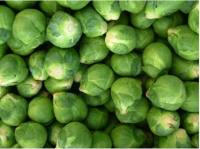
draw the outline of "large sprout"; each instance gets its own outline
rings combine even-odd
[[[0,86],[12,86],[16,85],[21,82],[27,77],[28,73],[28,69],[27,69],[25,61],[18,55],[14,54],[10,53],[12,54],[8,54],[1,59],[0,64]]]
[[[194,5],[196,2],[197,1],[193,1],[188,0],[188,2],[187,0],[181,8],[180,7],[180,11],[181,11],[186,14],[190,14],[189,13],[192,9]]]
[[[0,103],[0,116],[2,121],[7,124],[11,126],[17,126],[21,124],[21,123],[25,121],[28,115],[28,101],[22,97],[18,95],[12,94],[14,93],[10,93],[1,98]]]
[[[78,19],[81,25],[83,33],[86,34],[87,37],[96,37],[101,36],[107,32],[107,22],[101,17],[99,13],[96,12],[96,10],[93,10],[95,9],[89,6],[87,6],[82,9],[77,11],[76,11],[74,15],[76,19]]]
[[[38,1],[28,1],[20,0],[8,1],[10,0],[5,0],[6,4],[11,8],[17,11],[21,11],[25,9],[33,7],[36,3]]]
[[[192,9],[189,13],[188,20],[188,24],[191,30],[192,30],[198,34],[199,34],[199,1],[196,1],[193,7],[192,8]]]
[[[63,48],[69,48],[74,46],[79,40],[82,34],[82,31],[81,26],[78,20],[69,14],[62,11],[58,11],[51,18],[46,30],[48,40],[53,44],[58,47]]]
[[[120,112],[121,114],[125,114],[134,107],[135,107],[140,100],[142,96],[142,89],[140,81],[135,79],[126,77],[123,77],[118,79],[112,84],[111,91],[111,96],[114,102],[115,106]]]
[[[78,10],[83,8],[91,1],[89,0],[83,0],[85,1],[79,0],[74,1],[70,0],[57,0],[57,1],[61,6],[72,9],[73,10]]]
[[[199,146],[199,133],[194,134],[191,138],[191,143],[194,147],[198,148]]]
[[[61,130],[59,134],[57,139],[56,148],[90,148],[92,144],[92,136],[88,128],[83,124],[79,122],[70,122],[72,123],[68,123],[65,127],[64,126]]]
[[[101,131],[94,131],[96,132],[92,133],[92,143],[91,148],[111,148],[112,146],[112,141],[109,135]]]
[[[179,109],[186,99],[186,90],[184,84],[178,77],[170,75],[166,75],[159,77],[155,82],[149,89],[146,94],[146,95],[151,101],[154,105],[160,108],[171,111],[175,111],[175,110]]]

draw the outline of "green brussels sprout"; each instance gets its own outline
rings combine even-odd
[[[42,12],[47,16],[51,17],[58,11],[63,11],[63,7],[56,1],[49,1],[41,0],[43,1],[39,1],[39,6]]]
[[[166,75],[159,77],[156,81],[149,89],[146,94],[146,95],[151,101],[154,105],[160,108],[171,111],[175,111],[175,110],[179,109],[186,99],[186,90],[184,84],[178,77],[170,75]]]
[[[142,69],[142,64],[141,60],[137,54],[133,52],[129,52],[131,53],[123,54],[113,54],[110,60],[110,64],[114,72],[118,74],[118,75],[125,76],[136,76],[140,74]]]
[[[56,146],[56,148],[90,148],[92,144],[92,136],[90,132],[87,127],[83,124],[79,122],[70,122],[72,123],[68,123],[65,127],[63,127],[58,135]]]
[[[31,47],[31,50],[26,49],[27,50],[25,54],[23,54],[23,51],[25,50],[21,49],[22,50],[16,49],[16,50],[11,48],[12,51],[17,54],[24,55],[29,55],[32,51],[32,50],[42,44],[46,39],[46,24],[47,26],[46,18],[44,14],[38,10],[34,9],[27,9],[23,10],[17,14],[13,23],[13,37],[17,39],[15,40],[20,40],[17,42],[20,42],[28,47]]]
[[[148,28],[144,29],[135,28],[136,33],[138,38],[137,43],[135,49],[135,50],[139,51],[143,51],[146,47],[154,41],[154,32],[152,28]]]
[[[191,144],[190,139],[188,135],[184,129],[180,128],[178,129],[172,133],[166,136],[160,137],[159,136],[158,143],[158,148],[191,148]]]
[[[30,102],[28,106],[28,116],[34,121],[38,123],[45,124],[46,124],[52,121],[54,117],[53,109],[53,105],[52,101],[48,98],[42,97],[37,97],[33,98]]]
[[[79,96],[73,93],[65,92],[58,92],[53,94],[53,108],[56,120],[61,123],[68,123],[74,121],[81,121],[86,117],[88,110],[87,106],[84,100]]]
[[[36,3],[38,1],[30,1],[18,0],[8,1],[10,0],[5,0],[6,4],[11,8],[17,11],[21,11],[25,9],[33,7]]]
[[[109,29],[114,26],[117,25],[121,24],[124,25],[128,25],[129,23],[129,21],[128,12],[122,11],[120,14],[119,18],[116,20],[112,20],[107,22],[108,28]]]
[[[8,51],[8,47],[6,43],[2,44],[0,44],[0,60],[6,55]]]
[[[180,9],[180,11],[186,14],[190,14],[189,13],[192,9],[196,1],[193,1],[187,0],[184,4]]]
[[[80,63],[79,62],[79,56],[75,49],[71,48],[67,49],[63,49],[56,47],[52,47],[47,53],[45,57],[44,66],[44,67],[46,71],[49,75],[51,77],[55,79],[62,80],[62,79],[73,78],[75,73],[78,71]]]
[[[76,11],[74,15],[76,19],[80,22],[82,29],[83,33],[86,34],[87,37],[94,37],[101,36],[107,32],[107,24],[104,20],[100,15],[100,14],[95,11],[96,10],[89,6],[87,6],[82,9],[77,11]]]
[[[109,50],[116,54],[126,54],[133,50],[136,46],[137,42],[137,36],[135,30],[135,29],[130,26],[126,25],[116,25],[109,29],[107,33],[106,34],[105,43]]]
[[[199,58],[199,35],[194,32],[186,25],[182,25],[174,28],[170,28],[168,31],[168,41],[171,45],[177,54],[181,57],[187,60],[198,60]]]
[[[93,106],[97,106],[105,104],[110,98],[110,89],[108,89],[104,91],[99,95],[97,96],[91,96],[83,93],[82,92],[81,97],[82,95],[85,100],[87,104],[88,105]]]
[[[184,5],[186,1],[161,1],[158,0],[154,1],[147,1],[145,9],[146,17],[149,19],[153,19],[160,18],[164,16],[166,16],[172,14],[177,11]]]
[[[58,136],[59,133],[64,126],[65,125],[58,122],[59,121],[54,120],[51,124],[50,122],[50,126],[49,124],[46,129],[47,129],[48,139],[47,139],[50,144],[52,145],[56,145],[57,140]]]
[[[169,28],[175,27],[179,25],[182,25],[184,20],[183,16],[180,12],[177,12],[173,13],[174,14],[168,16],[164,16],[158,19],[156,19],[152,25],[154,31],[157,35],[161,37],[166,38],[168,37],[167,32]]]
[[[1,59],[0,64],[0,86],[12,86],[16,85],[21,82],[27,77],[28,73],[28,69],[27,69],[25,61],[19,56],[15,54],[11,53],[12,54],[8,54]]]
[[[57,1],[61,6],[69,8],[73,10],[78,10],[83,8],[91,1],[89,0],[83,0],[85,1],[79,0],[74,1],[70,0],[57,0]]]
[[[108,66],[104,64],[102,64],[98,63],[100,64],[95,64],[89,67],[85,73],[84,72],[83,77],[80,83],[80,85],[79,90],[84,93],[93,96],[97,96],[101,94],[106,90],[110,88],[114,81],[115,77],[113,72],[111,68]]]
[[[125,123],[130,123],[135,124],[133,123],[138,123],[146,119],[147,117],[148,112],[150,108],[150,105],[148,100],[144,97],[142,97],[139,101],[134,107],[128,109],[130,110],[126,113],[121,114],[119,110],[116,107],[115,112],[116,116],[119,120],[120,122]]]
[[[109,50],[106,46],[105,41],[105,37],[101,36],[99,37],[90,38],[86,37],[82,38],[81,42],[80,43],[80,47],[79,51],[80,57],[80,62],[83,63],[87,64],[91,64],[102,61],[108,55],[109,51]],[[98,2],[100,1],[95,1]]]
[[[105,108],[110,112],[115,112],[115,107],[114,102],[112,98],[110,98],[104,105]]]
[[[32,75],[28,75],[26,79],[18,84],[16,86],[18,91],[20,95],[26,98],[29,98],[35,95],[39,92],[42,87],[42,82],[38,80],[35,80]]]
[[[4,97],[2,96],[5,96],[7,93],[11,92],[12,88],[11,86],[6,86],[8,87],[4,86],[0,86],[0,99]]]
[[[146,29],[150,27],[153,23],[155,19],[150,19],[146,18],[145,9],[141,10],[140,12],[136,13],[130,13],[130,18],[131,24],[135,27],[142,29]]]
[[[57,92],[67,91],[71,89],[73,82],[73,78],[66,79],[60,80],[58,80],[50,77],[44,81],[45,88],[48,89],[46,90],[52,94],[56,93]]]
[[[78,20],[69,14],[62,11],[59,11],[55,13],[50,20],[48,25],[47,28],[47,32],[46,30],[48,40],[54,45],[60,48],[70,48],[74,46],[79,40],[81,38],[82,32],[81,26]]]
[[[166,136],[170,134],[179,128],[180,124],[180,117],[177,111],[169,111],[155,107],[152,107],[149,112],[147,116],[147,121],[150,129],[155,135],[160,136]]]
[[[170,50],[165,44],[158,42],[153,42],[145,48],[142,57],[143,65],[142,70],[149,76],[153,78],[157,78],[163,75],[167,74],[171,66],[172,60],[172,54]]]
[[[153,85],[156,80],[156,79],[149,77],[145,82],[145,91],[146,91]]]
[[[198,148],[199,146],[199,133],[194,134],[191,138],[191,143],[194,147]]]
[[[91,148],[111,148],[112,146],[112,141],[109,135],[103,132],[99,131],[94,131],[96,132],[92,133],[92,143]]]
[[[92,2],[93,6],[98,13],[107,21],[114,20],[118,20],[121,13],[120,4],[119,6],[119,1],[112,0],[110,1],[94,1]]]
[[[188,20],[188,24],[191,30],[197,33],[198,35],[199,33],[199,1],[196,1],[196,2],[193,7],[191,11],[189,13]]]
[[[46,142],[47,138],[47,132],[44,126],[38,123],[32,121],[28,121],[28,122],[20,124],[15,130],[15,138],[17,142],[21,147],[22,148],[43,148]]]
[[[89,65],[80,63],[80,66],[78,71],[74,74],[74,78],[73,81],[79,83],[80,83],[83,77],[83,75],[89,67]]]
[[[84,123],[89,129],[94,130],[106,128],[104,127],[107,125],[109,117],[109,114],[105,107],[101,107],[101,106],[99,107],[90,107],[88,108],[88,112],[86,118],[84,119]]]
[[[186,93],[186,99],[181,106],[181,109],[185,110],[183,111],[192,112],[199,112],[199,82],[185,82],[184,85],[185,85]]]
[[[114,128],[111,133],[111,138],[113,143],[113,147],[118,148],[137,148],[141,146],[144,142],[146,139],[146,135],[142,130],[137,128],[134,126],[122,124]]]
[[[5,5],[0,5],[0,17],[1,15],[0,22],[0,45],[6,43],[6,42],[10,37],[12,33],[12,28],[13,22],[15,18],[15,14],[13,10],[8,7],[4,6]]]
[[[12,93],[9,93],[5,95],[5,96],[1,98],[0,103],[0,116],[2,121],[7,124],[11,126],[17,126],[21,124],[27,118],[28,114],[27,112],[28,108],[28,104],[27,100],[20,96],[16,95]]]
[[[146,2],[146,0],[140,1],[136,1],[129,0],[125,1],[119,1],[120,7],[123,12],[124,10],[129,12],[132,13],[137,13],[141,11],[145,6]]]
[[[187,59],[182,58],[176,54],[174,52],[172,55],[172,63],[169,73],[180,78],[182,80],[194,80],[195,78],[199,78],[199,62],[198,60],[194,61],[190,60],[185,60]]]
[[[121,114],[125,114],[134,107],[135,107],[140,100],[142,96],[142,88],[139,80],[131,78],[130,78],[123,77],[118,79],[112,84],[111,91],[111,96],[114,102],[115,106],[119,111]]]
[[[21,146],[17,143],[15,144],[10,148],[21,148]]]
[[[44,50],[39,50],[41,51],[37,51],[30,55],[28,63],[29,67],[29,69],[32,75],[35,80],[39,80],[43,81],[47,79],[49,75],[48,74],[44,68],[44,64],[46,53],[46,51]]]
[[[52,96],[48,91],[41,89],[37,95],[35,96],[38,97],[43,97],[52,99]]]
[[[181,124],[182,128],[184,128],[186,130],[187,134],[194,134],[199,132],[199,113],[198,113],[183,112],[180,114],[181,118]]]
[[[152,148],[153,146],[154,141],[154,137],[152,133],[151,132],[147,132],[145,131],[146,136],[146,140],[145,141],[140,147],[141,148]]]
[[[169,42],[168,43],[168,39],[166,38],[164,38],[157,36],[156,35],[155,42],[160,42],[164,44],[172,51],[173,51],[173,49]]]
[[[15,127],[11,126],[6,124],[1,121],[0,122],[0,143],[1,141],[0,146],[2,148],[9,148],[13,146],[16,142],[15,137]]]
[[[105,128],[101,130],[104,132],[109,135],[110,135],[111,131],[117,126],[121,123],[119,121],[114,114],[109,113],[109,117],[108,122]]]

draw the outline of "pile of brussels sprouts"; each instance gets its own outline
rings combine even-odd
[[[184,148],[199,147],[199,1],[151,1],[135,1],[131,0],[123,1],[112,0],[108,1],[102,0],[95,1],[85,0],[39,1],[5,0],[0,2],[0,148],[112,148]]]

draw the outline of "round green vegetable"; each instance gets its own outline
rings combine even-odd
[[[194,134],[191,138],[191,143],[194,147],[198,148],[199,146],[199,133]]]
[[[92,133],[92,143],[91,148],[111,148],[112,146],[112,141],[109,135],[103,132],[99,131],[94,131],[96,132]]]
[[[5,0],[6,4],[11,8],[17,11],[21,11],[25,9],[33,7],[36,3],[38,1],[28,1],[20,0],[8,1],[10,0]]]
[[[191,30],[192,30],[198,34],[199,34],[199,1],[196,1],[192,9],[189,13],[188,20],[188,24]]]
[[[74,1],[70,0],[61,0],[63,1],[58,0],[57,1],[61,6],[72,9],[73,10],[78,10],[83,8],[91,1],[89,0],[83,0],[85,1],[79,0]]]

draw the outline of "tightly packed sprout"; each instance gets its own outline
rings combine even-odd
[[[142,0],[65,0],[45,1],[3,0],[0,5],[0,148],[190,148],[199,148],[199,1],[190,1]]]

